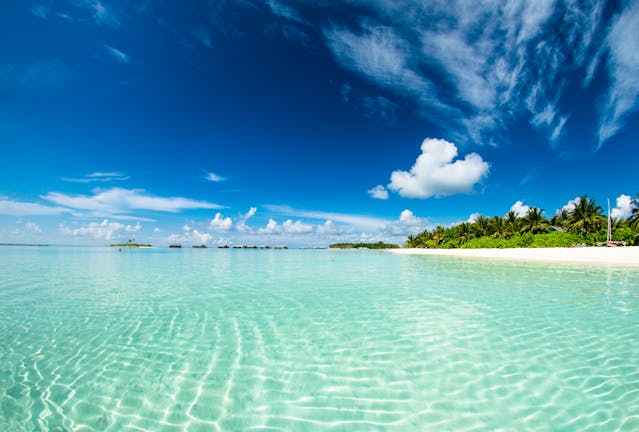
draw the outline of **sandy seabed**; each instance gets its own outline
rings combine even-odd
[[[389,251],[393,253],[405,255],[424,255],[447,256],[501,259],[532,261],[588,263],[635,265],[639,266],[639,246],[627,246],[625,247],[585,247],[563,248],[515,248],[493,249],[422,249],[416,248],[394,249]]]

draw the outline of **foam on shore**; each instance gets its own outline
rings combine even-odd
[[[632,265],[639,265],[639,245],[630,247],[585,247],[563,248],[515,248],[493,249],[431,249],[409,248],[388,250],[393,253],[405,255],[432,255],[499,259],[556,262],[591,263]]]

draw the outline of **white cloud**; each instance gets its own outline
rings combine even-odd
[[[619,219],[626,219],[631,216],[634,208],[635,208],[634,203],[632,197],[624,194],[623,194],[616,198],[616,206],[611,211],[611,217]]]
[[[421,232],[430,227],[430,223],[428,219],[415,216],[411,210],[406,209],[401,212],[399,219],[390,223],[384,227],[381,231],[383,234],[388,235],[404,237]]]
[[[183,231],[185,232],[189,232],[192,228],[187,224],[186,223],[183,227]]]
[[[436,104],[437,100],[433,96],[434,88],[431,82],[413,70],[410,65],[411,49],[408,42],[396,34],[392,28],[380,26],[364,26],[360,35],[345,29],[333,27],[329,29],[325,29],[324,34],[329,47],[338,61],[346,68],[362,74],[374,82],[384,87],[406,94],[415,95],[423,101]]]
[[[247,213],[243,215],[240,216],[238,221],[235,226],[238,231],[246,232],[250,232],[253,230],[245,223],[251,218],[255,215],[257,211],[257,207],[251,207]]]
[[[371,230],[378,229],[388,224],[389,220],[377,217],[365,216],[358,214],[352,214],[340,213],[312,210],[301,210],[293,208],[289,206],[277,205],[266,205],[265,208],[271,211],[288,216],[312,219],[331,220],[331,221],[344,223],[363,230]]]
[[[179,197],[160,197],[151,195],[140,189],[110,188],[112,189],[94,189],[92,196],[82,195],[71,195],[55,192],[51,192],[41,197],[50,202],[77,210],[89,211],[96,215],[108,216],[122,214],[135,210],[148,210],[174,213],[185,210],[198,209],[219,209],[223,206],[205,201],[200,201]]]
[[[409,172],[398,170],[392,173],[388,188],[404,197],[425,199],[433,196],[437,197],[470,192],[475,184],[488,174],[489,166],[476,152],[469,154],[463,159],[453,161],[457,155],[457,146],[445,140],[428,138],[423,141],[421,148],[422,152]]]
[[[138,222],[135,226],[130,225],[126,225],[116,222],[109,222],[108,219],[104,219],[101,223],[91,222],[78,228],[70,228],[64,225],[60,225],[60,231],[65,234],[76,236],[86,236],[102,240],[110,240],[114,238],[118,238],[122,233],[133,233],[137,232],[141,229],[141,225]]]
[[[530,206],[526,205],[523,204],[523,201],[519,200],[518,200],[511,206],[510,211],[514,212],[517,217],[521,218],[527,215],[530,209]]]
[[[40,226],[35,223],[31,222],[25,222],[23,225],[25,231],[29,232],[38,233],[38,234],[42,233],[42,230]]]
[[[567,204],[564,205],[561,210],[570,211],[574,210],[576,207],[581,201],[581,197],[576,197],[575,199],[571,200],[568,201]]]
[[[205,232],[201,232],[196,229],[189,228],[188,230],[184,230],[183,226],[183,232],[179,234],[172,234],[167,237],[167,241],[169,244],[178,242],[183,243],[198,244],[208,244],[213,238],[211,234]]]
[[[120,23],[119,19],[116,14],[112,11],[110,7],[103,2],[99,0],[80,0],[81,4],[82,3],[93,12],[93,19],[96,24],[101,25],[105,25],[113,27],[118,27]]]
[[[385,187],[381,185],[378,185],[368,190],[368,194],[375,199],[386,200],[390,197],[389,196],[388,192]]]
[[[472,223],[476,222],[478,218],[482,216],[481,213],[474,212],[476,213],[470,213],[469,217],[466,222],[468,223]]]
[[[350,25],[332,26],[323,29],[327,45],[342,66],[365,77],[381,87],[416,101],[422,114],[430,120],[445,125],[457,142],[480,144],[487,143],[494,144],[504,139],[503,131],[525,112],[531,113],[533,126],[546,132],[551,146],[556,146],[568,117],[556,107],[568,87],[562,76],[588,69],[591,78],[597,62],[591,59],[601,57],[598,48],[608,28],[604,1],[554,0],[488,0],[477,2],[455,0],[411,1],[368,0],[356,2],[360,18]],[[639,51],[631,25],[639,20],[629,11],[627,20],[619,20],[619,27],[631,27],[624,34],[629,49],[623,51],[623,61],[627,61],[627,54]],[[545,110],[550,103],[555,110],[552,120],[535,118]]]
[[[637,23],[639,23],[639,1],[635,0],[630,3],[612,25],[606,41],[610,54],[608,65],[610,76],[611,84],[603,110],[603,114],[599,126],[598,136],[599,140],[598,147],[618,132],[623,125],[625,118],[637,109],[639,98],[639,80],[637,76],[639,69],[639,39],[637,35]]]
[[[122,181],[127,180],[131,177],[118,172],[94,172],[83,177],[77,178],[61,178],[62,181],[68,182],[83,183],[99,182]]]
[[[36,16],[39,18],[47,20],[50,11],[49,8],[45,5],[38,4],[40,5],[35,5],[31,8],[31,12]]]
[[[332,220],[326,220],[324,224],[320,225],[317,226],[317,233],[320,234],[332,235],[337,233],[338,231],[334,224]]]
[[[227,231],[231,229],[233,224],[232,219],[229,217],[224,218],[221,213],[217,212],[215,216],[210,222],[210,228],[216,231]]]
[[[130,60],[129,56],[120,50],[111,46],[107,45],[104,45],[105,50],[116,60],[121,63],[128,63]]]
[[[158,233],[162,231],[161,230],[159,227],[155,227],[153,230],[154,233]]]
[[[298,11],[282,2],[274,0],[266,0],[266,2],[274,14],[283,18],[284,18],[301,23],[304,23],[304,21],[300,16]]]
[[[258,229],[258,234],[276,235],[283,234],[309,234],[314,231],[312,226],[304,223],[298,220],[294,222],[290,219],[286,220],[285,222],[280,225],[274,219],[269,219],[267,225],[263,228]]]
[[[67,208],[43,205],[38,203],[15,201],[0,198],[0,215],[21,216],[39,216],[58,215],[68,213],[72,213],[72,210]]]
[[[206,180],[213,182],[221,182],[225,180],[226,179],[212,172],[209,172],[206,176]]]

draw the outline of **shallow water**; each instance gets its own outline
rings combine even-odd
[[[639,270],[612,266],[533,264],[444,257],[402,256],[367,251],[166,249],[126,250],[121,253],[109,248],[0,247],[0,430],[190,431],[291,430],[299,431],[550,430],[639,430]]]

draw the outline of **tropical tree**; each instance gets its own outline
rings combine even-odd
[[[476,237],[480,237],[487,236],[491,234],[490,223],[490,219],[484,216],[479,216],[472,225],[472,231]]]
[[[606,223],[606,219],[602,213],[601,207],[596,204],[595,200],[587,197],[587,195],[581,196],[573,209],[569,211],[567,222],[567,227],[572,231],[580,232],[586,235],[595,233],[604,227]]]
[[[635,199],[632,200],[633,210],[631,215],[628,219],[629,226],[633,229],[638,230],[639,230],[639,194],[637,194],[635,198]]]
[[[543,216],[543,210],[536,207],[531,207],[528,212],[522,219],[522,225],[520,229],[520,233],[529,233],[533,234],[544,233],[548,232],[550,229],[550,224],[548,220]]]
[[[512,237],[520,232],[520,219],[513,210],[509,211],[504,219],[503,230],[503,237],[508,238]]]
[[[490,219],[490,227],[491,237],[496,238],[506,238],[505,227],[505,223],[504,218],[499,216],[495,216]]]

